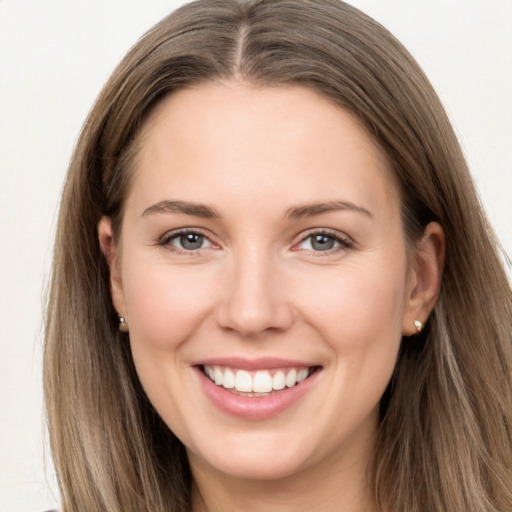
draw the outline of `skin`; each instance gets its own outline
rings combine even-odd
[[[432,222],[416,245],[406,242],[400,218],[400,198],[384,156],[352,116],[313,91],[301,87],[259,88],[236,82],[205,84],[174,93],[159,105],[144,126],[133,182],[127,199],[119,248],[114,245],[109,218],[103,218],[99,226],[100,243],[110,263],[113,303],[128,323],[133,357],[143,387],[161,417],[186,446],[194,478],[193,507],[195,511],[262,510],[371,511],[370,495],[365,478],[378,426],[378,404],[393,372],[402,335],[415,334],[414,319],[425,321],[434,304],[439,288],[444,248],[442,229]],[[308,391],[295,404],[273,417],[258,422],[222,413],[205,394],[193,365],[201,359],[234,356],[251,360],[260,357],[294,358],[321,367]],[[217,218],[203,217],[196,212],[155,211],[147,209],[164,200],[197,203],[216,211]],[[340,201],[355,206],[313,214],[289,216],[290,209]],[[195,250],[184,249],[176,232],[179,228],[205,235],[203,246]],[[312,245],[311,234],[321,232],[333,248],[323,251]]]

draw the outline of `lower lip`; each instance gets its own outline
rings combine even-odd
[[[305,380],[291,388],[286,388],[276,392],[268,396],[258,397],[250,397],[237,395],[222,387],[217,385],[206,376],[200,368],[196,368],[202,386],[209,398],[218,409],[229,415],[249,420],[263,420],[281,414],[302,398],[313,385],[320,372],[318,370],[313,373]]]

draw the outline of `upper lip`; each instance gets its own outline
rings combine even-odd
[[[282,368],[292,368],[302,367],[307,368],[318,365],[314,363],[288,359],[269,357],[264,357],[253,359],[249,359],[237,357],[220,357],[218,358],[211,358],[198,361],[192,364],[195,366],[214,366],[227,367],[245,370],[277,369]]]

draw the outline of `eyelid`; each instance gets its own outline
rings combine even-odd
[[[354,245],[354,241],[344,233],[328,228],[312,228],[301,234],[299,240],[293,244],[292,249],[296,251],[303,250],[314,253],[319,256],[326,255],[352,248]],[[297,248],[298,245],[314,235],[322,235],[330,237],[340,244],[338,247],[324,251],[316,251]]]
[[[201,250],[220,247],[212,238],[211,234],[202,228],[194,227],[186,227],[172,230],[167,232],[162,236],[157,239],[156,244],[174,253],[192,255],[196,254]],[[184,234],[190,234],[196,234],[204,237],[211,245],[208,247],[195,250],[184,250],[172,245],[170,241]]]
[[[293,244],[291,250],[296,251],[302,250],[307,251],[319,256],[323,255],[327,255],[352,248],[354,245],[354,241],[344,233],[330,228],[311,228],[306,231],[301,233],[297,240]],[[185,227],[169,231],[157,239],[156,244],[172,252],[190,255],[198,254],[199,251],[212,248],[219,249],[220,245],[214,241],[210,232],[198,227]],[[170,244],[171,240],[176,238],[183,234],[192,233],[203,236],[211,245],[208,247],[195,250],[183,250]],[[298,246],[313,235],[325,235],[335,240],[340,246],[324,251],[317,251],[306,249],[300,249]]]

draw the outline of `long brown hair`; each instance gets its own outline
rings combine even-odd
[[[60,209],[47,318],[44,377],[51,446],[60,485],[64,512],[84,510],[164,512],[189,510],[191,478],[184,448],[159,418],[144,394],[135,371],[126,335],[119,332],[110,296],[108,267],[98,244],[97,223],[103,214],[112,217],[114,233],[118,237],[139,130],[149,112],[163,97],[180,88],[210,80],[238,79],[264,87],[294,83],[313,89],[354,114],[385,153],[400,185],[404,229],[410,242],[418,239],[429,221],[436,220],[443,226],[447,243],[445,268],[439,300],[421,336],[403,340],[395,373],[382,400],[380,429],[375,457],[369,472],[377,510],[503,512],[512,511],[512,299],[497,243],[486,220],[452,128],[436,94],[415,61],[388,31],[358,10],[338,0],[200,0],[180,8],[149,31],[124,58],[101,93],[84,126],[70,164]]]

